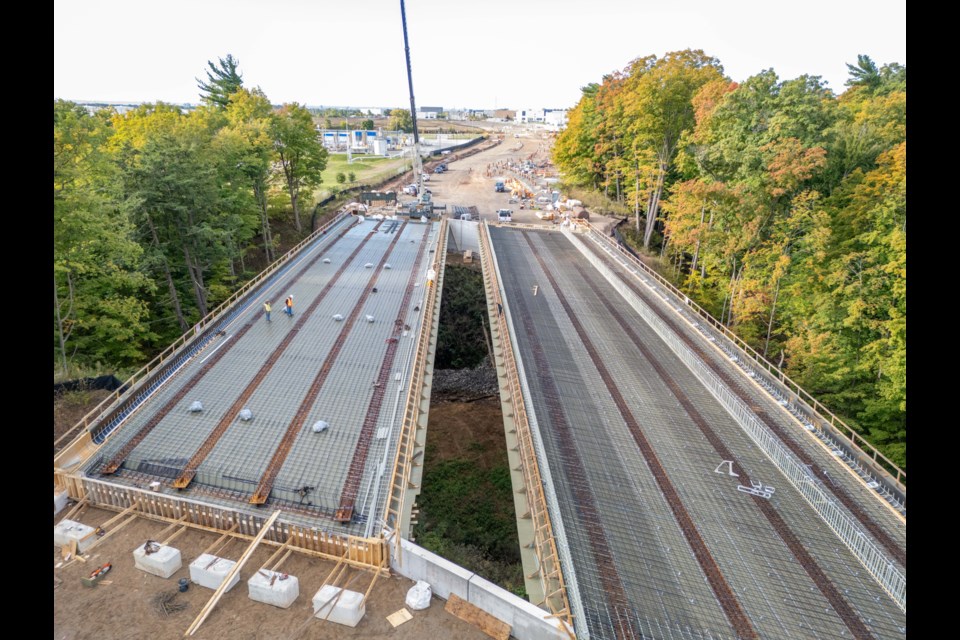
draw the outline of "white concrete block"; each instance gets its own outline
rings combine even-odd
[[[562,640],[569,637],[562,629],[562,624],[554,618],[547,618],[548,612],[475,574],[469,582],[469,602],[511,626],[511,635],[519,639],[535,638],[539,640]]]
[[[204,553],[192,562],[189,567],[191,581],[201,586],[215,590],[218,589],[237,562]],[[239,571],[234,577],[226,590],[231,590],[239,581]]]
[[[331,585],[324,585],[315,595],[312,600],[315,617],[351,627],[355,627],[365,614],[365,604],[363,600],[363,594],[357,592],[346,590],[337,598],[342,588]]]
[[[66,489],[59,492],[55,491],[54,494],[54,513],[55,515],[64,509],[68,501],[68,495]]]
[[[434,594],[443,599],[449,599],[450,594],[454,593],[463,599],[467,601],[469,592],[468,584],[474,573],[431,552],[405,539],[401,539],[401,548],[402,566],[397,558],[397,554],[391,554],[391,568],[399,574],[416,581],[422,580],[430,584]]]
[[[92,535],[96,528],[71,520],[63,520],[54,527],[54,542],[56,546],[62,547],[69,544],[70,540],[77,540],[78,546],[78,552],[82,553],[97,540],[96,536]]]
[[[285,580],[280,579],[285,573],[263,570],[263,572],[258,572],[248,579],[248,590],[250,599],[282,608],[289,608],[299,595],[299,585],[297,577],[288,574]],[[271,586],[271,579],[274,575],[276,578]],[[264,573],[271,577],[264,577]]]
[[[155,552],[148,555],[145,551],[145,545],[140,545],[133,552],[135,567],[150,574],[164,578],[168,578],[178,571],[182,566],[182,559],[180,550],[170,546],[158,545],[159,549]]]

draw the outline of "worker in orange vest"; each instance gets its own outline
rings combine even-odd
[[[289,295],[285,302],[285,313],[292,318],[293,312],[293,295]]]

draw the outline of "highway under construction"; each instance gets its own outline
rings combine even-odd
[[[413,219],[384,212],[375,218],[340,214],[225,302],[77,425],[78,435],[54,457],[55,495],[158,521],[266,542],[382,573],[414,548],[408,544],[419,490],[446,253],[471,249],[483,266],[493,349],[499,376],[527,592],[543,617],[583,638],[903,638],[906,634],[906,491],[901,476],[808,395],[644,265],[587,223],[536,225]],[[454,171],[448,186],[481,173]],[[438,595],[445,580],[435,567],[431,576]],[[282,311],[286,297],[294,299],[292,317]],[[269,321],[262,305],[274,303]]]

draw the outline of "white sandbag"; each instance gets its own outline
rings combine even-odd
[[[332,316],[334,320],[339,322],[344,320],[344,316],[341,314],[336,314]]]
[[[243,408],[239,413],[240,420],[244,421],[248,421],[252,420],[253,416],[252,411],[247,408]]]
[[[203,412],[203,407],[201,401],[195,401],[190,405],[189,410],[192,413],[199,412]]]
[[[392,268],[391,264],[387,263],[385,263],[384,266],[385,269],[392,269]]]
[[[365,217],[362,215],[357,215],[356,218],[357,216],[358,223],[362,223],[365,221]]]
[[[371,315],[366,315],[365,318],[368,323],[373,323],[375,320],[375,318]]]
[[[322,262],[325,264],[327,264],[331,263],[331,260],[328,258],[324,258]]]
[[[313,424],[312,431],[315,433],[321,433],[329,428],[329,424],[322,420],[320,420]]]
[[[373,264],[368,262],[363,266],[366,268],[372,268],[373,266]]]
[[[423,610],[429,608],[432,596],[432,588],[426,581],[417,581],[415,585],[408,590],[405,601],[407,607],[414,610]]]

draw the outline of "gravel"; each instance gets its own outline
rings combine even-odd
[[[499,391],[496,370],[490,363],[488,359],[484,359],[483,363],[474,369],[443,369],[435,370],[432,388],[432,393],[442,396],[457,396],[463,398],[476,398],[498,394]]]

